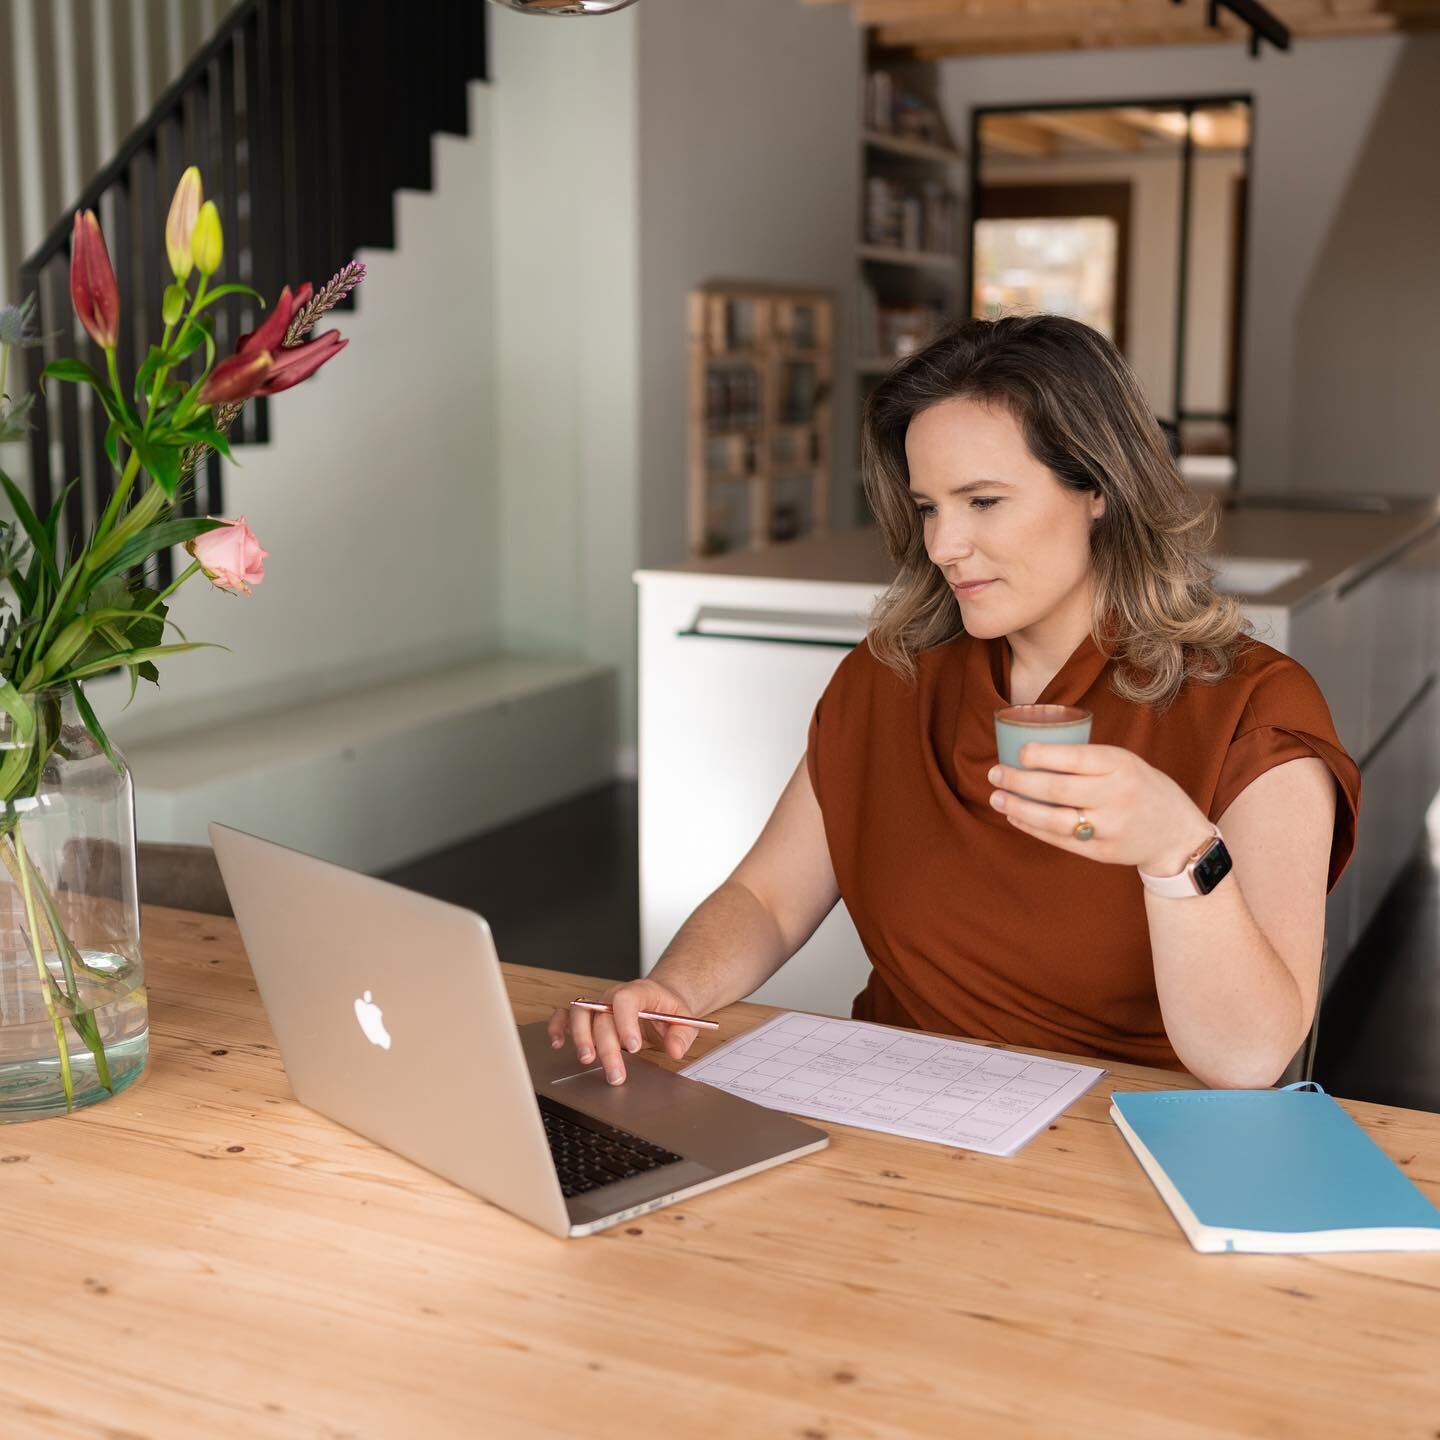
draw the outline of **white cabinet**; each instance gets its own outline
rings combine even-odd
[[[1362,805],[1356,852],[1349,870],[1328,900],[1326,929],[1330,960],[1326,984],[1332,983],[1419,840],[1427,808],[1440,784],[1440,689],[1436,682],[1440,613],[1440,541],[1433,530],[1351,583],[1323,593],[1294,610],[1288,629],[1288,652],[1313,674],[1329,705],[1339,738],[1362,769]]]
[[[862,637],[879,586],[782,581],[676,572],[640,572],[640,707],[639,810],[642,972],[647,974],[691,911],[729,875],[757,837],[796,766],[804,758],[810,714],[837,664]],[[844,1015],[869,974],[869,963],[842,902],[796,955],[755,996],[767,1003]]]

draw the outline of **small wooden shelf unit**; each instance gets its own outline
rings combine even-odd
[[[830,292],[753,282],[714,281],[689,292],[689,548],[692,558],[738,548],[754,549],[828,528],[831,478],[831,400],[834,360],[834,303]]]

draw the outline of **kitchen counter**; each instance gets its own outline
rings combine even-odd
[[[1237,586],[1232,589],[1243,600],[1261,600],[1266,607],[1297,608],[1326,593],[1348,588],[1440,524],[1440,500],[1396,499],[1387,511],[1295,509],[1257,502],[1220,510],[1214,549],[1216,556],[1239,560],[1304,560],[1307,569],[1273,589],[1248,591]],[[698,559],[656,572],[837,583],[885,585],[893,573],[877,526],[802,538],[756,551],[739,551]]]

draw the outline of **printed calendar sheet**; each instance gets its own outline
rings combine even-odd
[[[1100,1079],[1103,1069],[994,1049],[939,1036],[786,1011],[705,1055],[680,1073],[766,1106],[795,1114],[1003,1156],[1012,1155]]]

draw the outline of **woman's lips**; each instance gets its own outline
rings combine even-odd
[[[996,582],[992,579],[980,581],[969,582],[962,584],[951,583],[952,592],[958,597],[968,598],[978,594]]]

